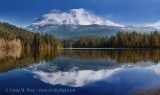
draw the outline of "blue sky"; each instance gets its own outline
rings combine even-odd
[[[0,7],[0,21],[4,22],[8,22],[15,25],[19,26],[23,26],[29,24],[33,22],[35,17],[39,17],[44,14],[48,13],[50,10],[54,9],[58,9],[62,11],[66,11],[72,9],[76,9],[83,8],[94,13],[95,14],[103,17],[120,24],[129,25],[142,25],[148,23],[154,23],[160,20],[160,0],[1,0]]]

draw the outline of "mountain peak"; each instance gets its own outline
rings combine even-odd
[[[101,25],[114,26],[123,27],[123,25],[118,24],[111,21],[103,18],[94,14],[91,13],[82,8],[78,9],[72,9],[67,12],[63,12],[56,10],[54,10],[47,14],[42,15],[40,18],[33,23],[31,24],[34,26],[41,26],[49,24],[54,25],[66,25],[70,24],[75,25],[90,25],[94,24]]]

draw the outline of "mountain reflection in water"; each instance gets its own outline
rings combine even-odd
[[[37,79],[44,83],[49,84],[54,86],[58,85],[76,88],[81,90],[75,94],[86,94],[82,92],[85,90],[89,94],[119,94],[142,93],[142,94],[155,88],[159,88],[160,84],[160,63],[159,65],[160,57],[160,49],[134,49],[136,50],[128,49],[123,49],[117,50],[119,49],[103,50],[46,50],[38,50],[30,49],[28,50],[21,50],[14,52],[14,50],[8,51],[0,51],[0,75],[8,72],[9,73],[17,69],[20,69],[33,75],[30,79]],[[102,86],[101,92],[95,92],[95,89],[100,89]],[[5,80],[0,79],[0,83]],[[92,89],[92,93],[90,90],[88,89]],[[34,82],[36,81],[31,81]]]

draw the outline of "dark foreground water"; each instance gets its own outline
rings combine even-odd
[[[153,95],[160,94],[160,50],[154,49],[150,49],[142,50],[144,49],[128,50],[123,49],[117,50],[118,49],[100,50],[95,50],[90,50],[7,50],[9,51],[0,50],[0,95],[49,95],[47,94],[54,95],[135,95],[144,94]]]

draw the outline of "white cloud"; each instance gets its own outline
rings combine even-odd
[[[160,66],[160,63],[156,64],[158,65],[153,65],[149,67],[146,67],[146,69],[152,70],[158,75],[160,75],[160,68],[159,70]]]
[[[56,24],[60,25],[65,24],[82,25],[89,25],[96,24],[101,25],[116,26],[123,27],[123,25],[118,24],[111,21],[103,18],[94,14],[91,13],[87,11],[82,8],[80,9],[72,9],[67,12],[61,12],[58,10],[50,10],[52,11],[47,14],[44,14],[40,19],[33,23],[31,24],[34,25],[39,25],[52,24]]]
[[[160,20],[158,22],[151,24],[147,24],[143,26],[149,27],[153,27],[159,29],[160,29]]]

